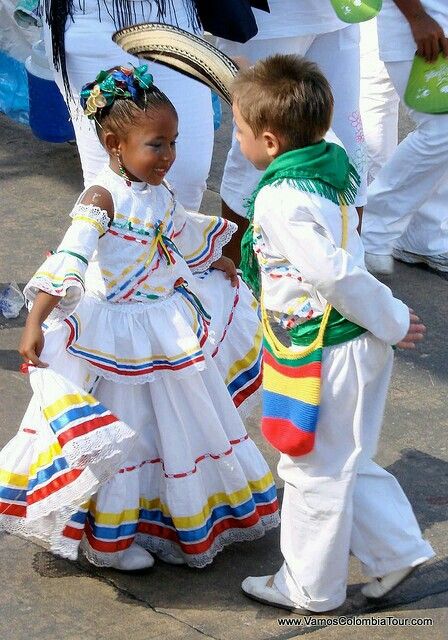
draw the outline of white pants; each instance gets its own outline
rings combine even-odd
[[[89,0],[85,3],[85,13],[77,12],[73,23],[68,17],[65,41],[68,73],[74,101],[69,100],[68,105],[72,118],[86,186],[90,185],[109,158],[99,141],[94,126],[83,114],[79,104],[79,93],[83,84],[94,80],[100,70],[131,63],[135,65],[147,64],[154,77],[154,82],[170,99],[179,114],[179,136],[177,142],[177,159],[166,177],[176,192],[178,200],[188,209],[199,210],[211,163],[214,135],[212,106],[210,90],[200,83],[162,65],[139,59],[126,53],[110,39],[116,29],[110,15],[103,10],[99,22],[97,1]],[[51,59],[51,35],[47,26],[44,33],[47,52]],[[136,2],[137,23],[150,21],[146,12],[139,17],[140,4]],[[187,24],[182,23],[182,1],[178,0],[179,27],[187,29]],[[55,79],[64,97],[65,93],[60,72],[55,74]]]
[[[393,154],[398,143],[398,116],[399,98],[387,72],[385,65],[379,58],[377,28],[377,20],[373,19],[360,24],[361,37],[360,42],[360,68],[361,72],[360,83],[360,108],[368,158],[368,183],[372,182],[380,170]]]
[[[376,451],[393,362],[393,353],[390,347],[367,332],[349,343],[324,349],[321,402],[315,449],[308,455],[296,459],[282,454],[278,469],[279,475],[285,482],[281,530],[281,549],[285,562],[275,577],[275,585],[281,593],[300,606],[317,612],[331,610],[345,601],[350,551],[360,559],[367,576],[381,576],[391,571],[418,564],[434,555],[431,546],[423,539],[411,507],[396,479],[372,461]]]
[[[431,115],[412,111],[411,114],[416,123],[416,128],[398,146],[394,154],[384,166],[368,189],[368,202],[365,208],[363,220],[362,236],[366,252],[389,255],[394,246],[414,253],[426,255],[435,255],[448,252],[448,114]],[[403,98],[412,61],[386,62],[387,70],[398,94]]]
[[[334,115],[332,127],[337,137],[342,141],[352,162],[361,176],[362,182],[356,204],[360,206],[365,203],[367,161],[359,107],[359,30],[356,24],[334,32],[318,35],[303,36],[269,39],[253,39],[243,45],[218,39],[217,45],[226,54],[232,56],[244,56],[253,62],[276,53],[291,54],[299,54],[316,63],[331,84],[335,102]],[[244,199],[251,195],[262,174],[258,171],[242,156],[234,131],[232,141],[232,146],[226,161],[221,188],[221,197],[228,206],[239,215],[245,216]]]

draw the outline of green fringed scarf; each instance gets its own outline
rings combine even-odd
[[[260,276],[258,262],[253,249],[253,222],[255,202],[258,194],[264,186],[279,183],[285,179],[293,187],[305,192],[317,194],[335,203],[353,204],[360,182],[360,178],[354,167],[350,164],[346,152],[338,145],[323,141],[310,146],[286,152],[278,157],[268,166],[256,188],[246,203],[249,226],[243,237],[241,245],[241,261],[240,266],[243,278],[258,298],[260,293]]]

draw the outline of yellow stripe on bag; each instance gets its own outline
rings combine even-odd
[[[298,379],[289,377],[282,374],[265,363],[263,371],[263,386],[264,390],[274,393],[280,393],[294,399],[311,404],[319,405],[319,379],[315,377],[306,377]]]

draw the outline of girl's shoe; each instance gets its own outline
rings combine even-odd
[[[250,598],[264,604],[284,609],[297,613],[306,614],[311,612],[306,609],[297,607],[297,605],[281,594],[274,584],[274,575],[271,576],[249,577],[242,582],[241,587],[244,593]]]
[[[176,549],[177,550],[170,549],[166,549],[160,551],[156,553],[157,557],[162,561],[169,564],[176,565],[182,565],[187,563],[181,551]]]
[[[120,571],[139,571],[151,568],[154,564],[154,558],[150,553],[134,542],[129,548],[118,553],[114,562],[110,567]]]
[[[390,593],[394,589],[402,583],[405,579],[409,577],[416,567],[406,567],[406,568],[392,572],[380,578],[375,578],[361,589],[361,593],[368,599],[379,599]]]

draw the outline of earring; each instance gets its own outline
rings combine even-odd
[[[119,170],[121,176],[122,176],[125,181],[127,186],[130,187],[131,185],[131,181],[128,175],[127,174],[125,169],[122,163],[120,154],[118,152],[117,155]]]

